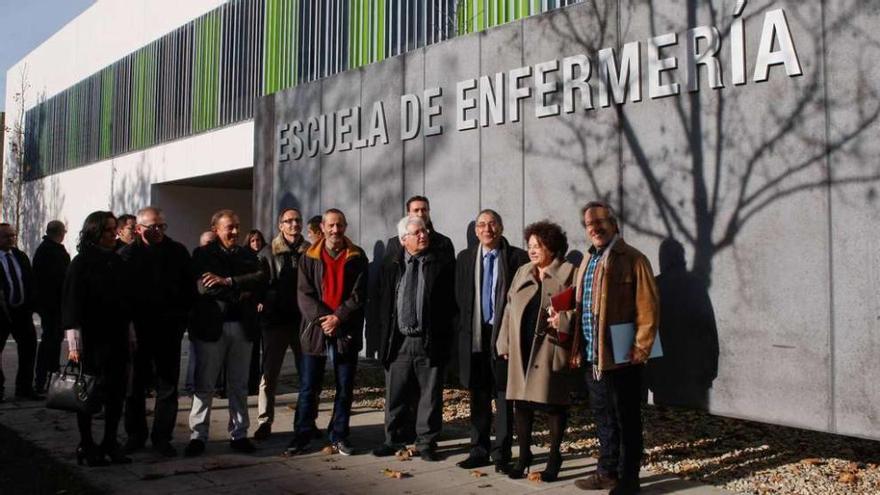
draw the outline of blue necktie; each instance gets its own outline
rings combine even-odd
[[[488,324],[492,323],[494,314],[493,294],[494,276],[494,265],[496,254],[495,252],[490,252],[484,256],[483,265],[483,279],[481,299],[483,322]]]

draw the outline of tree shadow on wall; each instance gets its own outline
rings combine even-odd
[[[857,93],[848,101],[823,97],[822,78],[814,75],[792,96],[780,96],[787,100],[784,106],[771,103],[763,114],[755,114],[755,102],[737,91],[713,90],[710,103],[700,99],[700,92],[687,93],[682,85],[683,96],[670,98],[675,112],[651,127],[659,128],[660,147],[656,146],[658,135],[637,124],[632,116],[637,110],[615,105],[618,132],[633,169],[621,172],[620,202],[623,225],[640,234],[661,240],[669,237],[680,239],[693,253],[692,273],[710,287],[713,263],[718,254],[733,246],[745,226],[763,213],[769,213],[784,200],[798,194],[857,185],[872,185],[865,201],[876,205],[874,186],[880,179],[875,159],[862,149],[861,144],[874,137],[880,111],[878,91],[868,78],[866,62],[862,62],[858,69]],[[570,164],[582,168],[587,177],[588,191],[571,188],[575,194],[610,199],[615,191],[603,189],[596,175],[611,162],[587,163],[585,151],[597,139],[607,143],[610,136],[593,136],[589,119],[562,120],[570,133],[557,137],[551,149],[532,151],[560,157],[560,150],[582,149],[582,154],[569,157]],[[581,33],[567,8],[558,15],[553,17],[550,28],[562,42],[559,49],[568,54],[574,45],[587,54],[595,54],[608,33]],[[687,1],[688,27],[699,25],[718,26],[724,48],[732,16],[713,8],[718,2]],[[855,119],[826,143],[815,133],[824,127],[824,104],[833,112],[846,112]],[[826,21],[829,33],[839,33],[848,28],[847,23],[860,6],[854,1],[835,18]],[[838,160],[860,166],[846,174],[831,174],[825,167],[830,153],[838,154]],[[665,19],[654,1],[643,1],[637,7],[648,9],[652,36],[660,33],[657,24]],[[823,45],[803,43],[800,59],[823,60]],[[768,5],[749,7],[744,15],[747,27],[761,21]],[[810,17],[809,6],[788,8],[785,13],[798,22]],[[593,6],[600,26],[610,26],[613,13]],[[685,136],[684,148],[669,143],[677,136]],[[651,105],[649,101],[629,105]]]
[[[686,269],[684,247],[675,239],[666,239],[661,243],[659,255],[660,273],[656,278],[660,299],[660,316],[659,333],[664,355],[648,362],[646,372],[646,384],[653,393],[653,401],[655,405],[682,406],[707,410],[709,405],[709,390],[718,372],[719,342],[714,310],[706,287],[700,279]]]

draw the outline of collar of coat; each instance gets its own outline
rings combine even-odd
[[[291,252],[291,247],[295,247],[298,254],[302,254],[308,249],[309,245],[301,235],[299,237],[297,241],[292,245],[288,244],[282,233],[280,233],[271,241],[271,250],[273,255],[277,256]]]
[[[354,258],[362,256],[359,248],[346,236],[344,239],[344,246],[342,247],[346,252],[346,262],[347,262]],[[326,239],[322,238],[305,251],[305,255],[310,258],[317,260],[321,260],[321,253],[324,248],[325,242]]]
[[[526,270],[529,276],[521,278],[514,290],[518,290],[526,286],[537,282],[532,272],[536,270],[534,262],[529,262],[520,269],[522,270]],[[554,259],[551,263],[545,270],[546,278],[553,279],[559,279],[561,270],[564,265],[565,261],[558,259]]]

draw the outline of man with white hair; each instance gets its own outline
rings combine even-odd
[[[450,356],[453,317],[455,312],[454,289],[455,261],[430,244],[429,232],[425,221],[416,216],[408,216],[400,220],[397,227],[399,241],[402,247],[397,255],[385,259],[379,281],[379,317],[382,337],[379,357],[386,371],[385,442],[372,452],[377,456],[393,455],[404,440],[400,436],[400,422],[405,421],[410,390],[417,389],[419,396],[416,418],[416,447],[424,461],[437,461],[436,440],[442,429],[442,392],[444,367]]]
[[[137,211],[134,240],[120,249],[119,253],[132,276],[132,290],[138,306],[133,318],[138,346],[134,356],[132,391],[125,404],[125,427],[128,437],[125,450],[130,453],[144,446],[149,431],[153,448],[159,454],[168,457],[177,455],[170,443],[178,412],[178,382],[180,367],[181,341],[186,326],[188,313],[195,298],[195,287],[192,281],[191,259],[187,248],[172,239],[165,233],[167,226],[161,209],[149,206]],[[145,405],[145,388],[155,382],[156,400],[152,431],[148,429]]]

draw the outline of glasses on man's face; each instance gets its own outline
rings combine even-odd
[[[160,231],[164,232],[167,228],[167,224],[163,223],[158,223],[154,224],[148,225],[141,224],[141,228],[142,226],[145,230],[154,231]]]
[[[414,232],[409,232],[405,235],[410,236],[428,236],[430,232],[426,229],[421,229]]]
[[[588,228],[592,228],[599,227],[608,223],[610,219],[606,218],[599,218],[592,221],[588,222],[585,223],[585,227]]]
[[[489,227],[495,229],[499,227],[498,223],[494,221],[491,221],[487,222],[477,222],[476,227],[480,229],[485,229]]]

